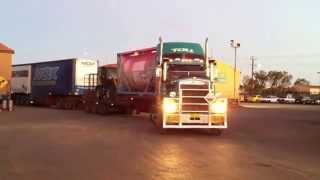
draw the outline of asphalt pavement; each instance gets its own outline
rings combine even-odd
[[[70,180],[105,179],[179,179],[254,180],[320,180],[320,106],[267,104],[243,104],[238,108],[229,109],[229,128],[220,136],[211,135],[201,130],[172,130],[165,134],[160,134],[145,114],[132,116],[122,115],[115,115],[102,116],[83,112],[31,107],[17,107],[14,112],[0,112],[0,180],[23,179],[28,180],[65,179]]]

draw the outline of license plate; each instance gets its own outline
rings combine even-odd
[[[192,113],[190,117],[190,120],[200,120],[200,115],[197,113]]]

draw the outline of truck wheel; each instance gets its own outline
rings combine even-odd
[[[99,104],[97,108],[97,110],[98,114],[105,115],[108,113],[108,107],[105,107],[107,106],[103,104]]]
[[[149,115],[149,119],[152,123],[153,121],[154,123],[155,115],[154,113],[150,113]]]
[[[212,129],[211,128],[207,130],[208,133],[216,136],[221,136],[223,131],[222,129],[214,129],[216,128]]]
[[[165,128],[163,128],[163,126],[162,115],[158,114],[154,114],[153,117],[153,122],[158,130],[159,130],[160,134],[165,134],[167,133],[167,129]]]

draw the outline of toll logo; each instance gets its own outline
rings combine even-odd
[[[175,53],[177,52],[181,52],[194,53],[194,50],[193,49],[185,48],[174,48],[170,49]]]

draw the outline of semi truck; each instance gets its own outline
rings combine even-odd
[[[56,106],[57,108],[70,109],[79,108],[82,104],[82,98],[85,88],[84,80],[85,74],[97,73],[98,62],[95,60],[80,58],[70,58],[72,59],[67,59],[34,63],[26,64],[14,65],[12,73],[12,95],[15,104],[21,105],[28,104],[44,105],[51,106]]]
[[[217,134],[221,134],[222,130],[227,128],[227,98],[223,97],[215,88],[215,84],[217,80],[214,60],[209,60],[207,39],[203,50],[201,45],[197,43],[185,42],[164,42],[160,39],[159,44],[154,47],[118,53],[117,56],[117,68],[106,67],[105,72],[100,71],[97,78],[93,73],[89,81],[93,82],[98,81],[97,86],[90,91],[84,100],[85,107],[89,111],[96,111],[103,109],[102,112],[109,112],[115,109],[130,113],[133,112],[146,112],[150,114],[150,118],[159,129],[164,130],[172,128],[185,128],[206,129]],[[112,73],[106,74],[109,70],[117,73]],[[100,78],[100,76],[106,77],[108,78]]]

